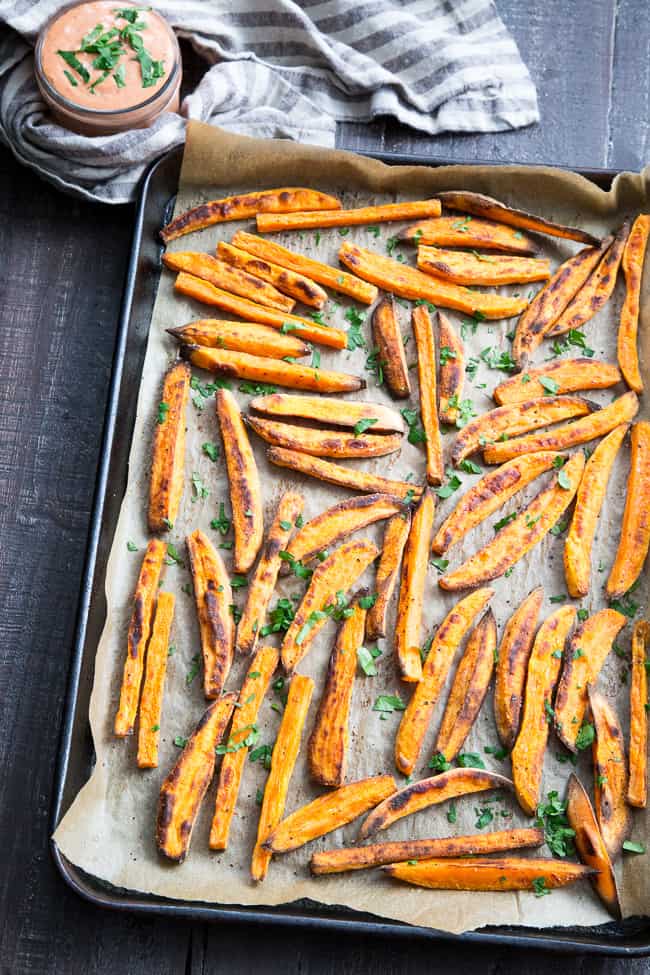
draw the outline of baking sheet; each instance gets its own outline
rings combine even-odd
[[[266,882],[257,889],[248,882],[248,863],[258,819],[255,795],[267,775],[258,765],[247,764],[229,848],[224,854],[209,853],[206,844],[215,785],[207,796],[187,862],[179,868],[159,862],[152,840],[158,785],[178,755],[172,739],[189,734],[204,707],[199,677],[186,683],[199,645],[192,597],[182,590],[190,580],[187,569],[170,565],[162,586],[178,593],[174,638],[176,653],[170,658],[162,726],[161,768],[143,773],[134,768],[135,742],[114,742],[111,731],[118,694],[132,592],[146,541],[145,507],[150,443],[162,374],[176,351],[163,329],[212,314],[210,309],[173,295],[173,276],[165,271],[153,315],[131,455],[129,482],[107,571],[108,622],[99,648],[90,715],[98,762],[93,775],[54,834],[62,853],[84,870],[119,887],[192,900],[245,904],[276,904],[304,897],[455,932],[494,923],[531,925],[596,924],[608,919],[586,886],[539,899],[533,895],[440,893],[404,888],[372,872],[312,880],[306,868],[311,849],[354,843],[358,823],[274,862]],[[341,192],[347,206],[394,200],[396,192],[410,197],[458,186],[484,191],[601,233],[617,225],[623,214],[647,208],[645,179],[625,175],[608,195],[576,176],[543,169],[456,167],[434,170],[411,167],[390,168],[371,160],[282,142],[272,143],[235,137],[199,124],[190,127],[176,212],[216,195],[214,186],[228,187],[229,192],[284,183],[302,183]],[[357,678],[348,780],[393,769],[392,748],[399,714],[382,721],[370,706],[379,693],[408,693],[395,676],[388,641],[383,641],[377,678]],[[220,500],[229,500],[223,462],[213,465],[200,451],[204,440],[219,441],[212,403],[201,411],[190,405],[186,496],[172,538],[183,553],[182,537],[196,526],[208,531]],[[497,581],[493,607],[501,628],[517,600],[542,580],[549,596],[565,592],[561,568],[562,540],[551,536],[506,580]],[[262,470],[268,523],[282,490],[292,481],[304,487],[307,518],[350,493],[266,467],[261,443],[253,445]],[[627,452],[622,452],[601,519],[593,565],[611,565],[624,494]],[[647,913],[649,889],[643,857],[626,858],[622,875],[625,915]],[[614,299],[585,331],[597,355],[614,358],[615,328],[622,290],[620,284]],[[443,835],[451,831],[442,806],[393,826],[385,838]],[[320,234],[280,235],[275,239],[334,264],[341,238],[334,229]],[[488,346],[506,352],[514,322],[480,323],[474,336],[466,325],[468,354],[477,355]],[[423,474],[422,448],[406,444],[399,455],[364,463],[391,477]],[[363,374],[370,380],[365,399],[389,401],[364,368],[367,351],[335,353],[322,349],[321,365]],[[316,677],[317,688],[306,730],[313,720],[334,630],[330,623],[299,669]],[[488,393],[505,375],[481,367],[464,391],[481,411],[489,408]],[[172,249],[211,249],[221,237],[229,240],[240,224],[218,227],[172,243]],[[600,682],[615,699],[625,723],[626,688],[620,682],[625,664],[613,655]],[[497,743],[489,700],[463,750],[476,751]],[[455,600],[439,591],[432,566],[424,638]],[[303,754],[296,770],[287,812],[317,795],[307,778]],[[543,791],[563,785],[570,767],[557,762],[558,742],[550,741]],[[486,805],[484,798],[459,800],[456,832],[474,830],[475,809]],[[272,742],[280,720],[269,696],[260,715],[261,742]],[[349,238],[380,250],[401,225],[388,225],[378,241],[365,228],[354,228]],[[454,566],[492,534],[491,522],[454,552]],[[436,712],[416,775],[425,775],[443,705]],[[189,478],[197,470],[211,490],[208,500],[192,502]],[[503,825],[524,823],[511,799],[491,803],[497,829],[500,810],[514,814]],[[580,604],[591,611],[600,608],[606,572],[594,575],[594,594]],[[544,241],[544,252],[559,262],[577,247]],[[325,320],[344,326],[347,300]],[[644,816],[635,813],[635,840],[648,835]],[[486,765],[507,774],[510,766],[483,754]],[[228,687],[238,687],[245,664],[238,662]],[[282,583],[280,595],[303,589],[295,580]],[[459,494],[439,505],[438,521],[443,519]],[[408,309],[399,308],[404,333],[409,335]],[[580,776],[589,782],[588,759],[581,757]],[[127,552],[127,540],[135,541],[141,554]],[[633,598],[645,606],[646,594],[641,588]],[[647,331],[644,327],[642,350],[647,363]],[[612,391],[592,396],[608,403]],[[449,313],[458,328],[464,317]],[[474,479],[463,474],[463,490]],[[379,539],[380,529],[363,533]],[[618,643],[629,646],[629,633]],[[241,606],[245,590],[235,597]]]

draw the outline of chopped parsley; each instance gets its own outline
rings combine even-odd
[[[162,401],[158,404],[158,408],[157,421],[160,426],[165,423],[170,407],[166,402]]]
[[[458,765],[463,768],[474,768],[485,769],[485,765],[479,754],[475,753],[459,753],[456,760]]]
[[[408,427],[408,442],[414,445],[426,442],[426,434],[419,421],[419,411],[407,408],[400,411]]]
[[[385,713],[391,713],[395,711],[403,711],[407,708],[397,693],[392,695],[380,695],[376,698],[371,710]]]
[[[574,838],[575,832],[570,826],[566,815],[567,803],[560,800],[558,792],[554,790],[548,793],[546,803],[541,803],[537,806],[535,825],[544,829],[545,841],[552,853],[558,857],[574,856],[575,852]]]
[[[375,660],[382,654],[378,647],[368,648],[362,646],[357,649],[357,657],[360,668],[366,676],[377,676],[377,671]]]
[[[231,523],[230,519],[225,514],[225,507],[223,502],[219,502],[219,510],[218,517],[211,520],[210,525],[211,528],[217,531],[224,537],[230,529]]]
[[[370,417],[360,419],[355,425],[353,429],[355,436],[357,436],[363,433],[378,422],[378,418]]]

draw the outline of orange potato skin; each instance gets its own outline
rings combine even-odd
[[[623,253],[622,264],[626,285],[626,295],[622,309],[617,339],[617,350],[618,360],[627,385],[638,394],[642,393],[644,388],[639,366],[637,339],[641,286],[644,262],[650,228],[650,214],[640,214],[635,220]]]
[[[583,390],[608,388],[621,381],[621,373],[616,365],[585,357],[572,359],[563,359],[540,366],[515,375],[506,380],[494,389],[493,398],[498,405],[516,402],[521,402],[546,395],[545,390],[540,381],[540,377],[552,380],[558,384],[557,394],[561,395]]]
[[[307,305],[321,310],[327,302],[327,294],[322,288],[309,278],[273,263],[254,256],[221,240],[217,248],[217,254],[220,259],[251,274],[269,282],[278,290]]]
[[[166,330],[183,345],[196,345],[281,359],[285,356],[302,357],[310,353],[310,346],[290,334],[284,335],[267,326],[251,322],[234,322],[211,319],[205,319],[192,322],[185,326]]]
[[[646,655],[646,649],[650,640],[650,624],[645,619],[636,623],[633,630],[631,654],[630,716],[629,761],[629,777],[627,800],[630,805],[637,808],[645,808],[647,804],[647,763],[648,720],[647,713],[648,696]]]
[[[606,591],[610,599],[621,596],[629,590],[639,577],[643,568],[650,544],[650,511],[648,507],[648,496],[650,492],[650,421],[640,421],[632,425],[630,440],[630,472],[628,480],[626,500],[621,529],[621,534],[615,559],[607,582]]]
[[[410,866],[408,862],[384,866],[382,870],[397,879],[430,889],[479,891],[504,891],[533,890],[533,879],[544,879],[546,888],[551,889],[561,887],[592,875],[594,870],[585,866],[552,858],[526,858],[507,857],[482,859],[473,858],[426,860]]]
[[[211,700],[221,694],[232,664],[234,628],[229,606],[232,602],[232,591],[229,577],[220,554],[205,535],[198,528],[187,539],[202,649],[204,690],[205,696]]]
[[[295,535],[287,547],[287,551],[298,561],[308,562],[314,558],[322,551],[329,549],[349,535],[378,521],[390,518],[404,510],[403,504],[391,495],[374,494],[351,498],[334,505],[304,524]]]
[[[163,692],[167,663],[170,631],[174,613],[175,594],[159,591],[152,633],[147,652],[145,673],[139,709],[139,718],[137,764],[139,768],[155,768],[158,764],[159,731],[162,708]]]
[[[463,399],[463,391],[465,371],[465,361],[464,346],[460,337],[452,326],[446,315],[439,311],[437,313],[438,329],[438,341],[440,353],[439,382],[439,422],[455,425],[459,412],[458,407],[450,406],[450,401],[459,402]],[[442,351],[444,347],[454,354],[442,362]]]
[[[418,248],[417,261],[418,269],[452,283],[467,286],[497,286],[515,283],[525,283],[546,280],[550,277],[550,266],[548,260],[513,256],[475,254],[423,245]]]
[[[258,469],[239,407],[232,393],[225,389],[218,389],[215,394],[217,416],[221,432],[228,475],[234,534],[233,570],[237,573],[245,573],[250,570],[262,545],[264,532],[262,491]]]
[[[509,619],[503,632],[497,660],[494,694],[494,709],[495,721],[500,741],[509,751],[513,748],[519,728],[524,697],[524,688],[539,615],[544,597],[543,587],[537,587],[521,602]]]
[[[183,493],[185,448],[185,416],[190,387],[191,371],[187,363],[177,362],[165,374],[160,401],[169,407],[162,422],[155,423],[148,510],[147,516],[149,529],[152,533],[166,532],[176,519]]]
[[[218,288],[262,305],[285,312],[291,312],[296,302],[278,291],[270,284],[222,261],[211,255],[198,252],[166,252],[162,257],[163,263],[168,269],[187,272],[212,284]]]
[[[435,501],[431,492],[426,488],[412,517],[408,538],[403,553],[402,571],[395,630],[394,646],[397,665],[402,681],[415,682],[421,680],[422,668],[420,653],[420,639],[424,594],[427,573],[429,549],[435,509]]]
[[[595,811],[603,841],[609,855],[614,858],[620,853],[623,842],[628,835],[631,827],[631,815],[626,802],[628,783],[627,765],[622,731],[615,711],[605,698],[590,686],[588,690],[589,702],[595,730],[595,737],[592,748],[594,771],[594,785]]]
[[[381,553],[377,567],[375,579],[375,590],[377,598],[374,604],[367,613],[366,624],[366,636],[368,640],[376,640],[386,635],[387,617],[388,607],[399,576],[402,557],[410,529],[411,515],[409,509],[403,509],[399,514],[395,514],[387,523],[385,528]]]
[[[404,433],[404,425],[400,414],[390,408],[380,404],[347,400],[343,401],[322,396],[302,396],[283,393],[275,393],[256,397],[251,400],[249,406],[252,411],[275,417],[298,417],[336,426],[353,427],[361,420],[368,419],[377,420],[372,426],[373,432]]]
[[[376,434],[366,433],[358,434],[332,429],[316,429],[250,415],[246,419],[247,425],[268,444],[286,449],[295,449],[312,456],[328,458],[361,458],[383,456],[399,450],[401,443],[401,435],[391,434]]]
[[[373,343],[377,350],[386,383],[391,393],[398,398],[404,398],[410,396],[411,388],[404,346],[400,329],[394,300],[392,295],[385,295],[375,307],[372,317],[372,327]]]
[[[422,220],[404,229],[397,237],[404,241],[413,241],[419,245],[436,245],[444,247],[453,247],[494,250],[523,255],[531,255],[537,253],[537,248],[533,240],[505,226],[487,220],[477,219],[471,216],[446,216],[435,219]]]
[[[426,475],[427,482],[431,485],[441,485],[444,475],[444,469],[441,434],[438,420],[436,378],[436,363],[435,346],[431,319],[425,306],[416,306],[412,312],[412,324],[417,350],[417,361],[419,388],[419,400],[423,427],[426,435],[426,454],[427,458]]]
[[[622,917],[615,877],[611,861],[603,840],[589,796],[574,772],[570,774],[567,792],[567,804],[566,813],[569,824],[575,833],[574,839],[580,860],[586,865],[598,871],[591,879],[592,884],[598,895],[612,915],[616,918]]]
[[[256,218],[258,232],[263,233],[281,231],[361,225],[439,216],[442,207],[437,199],[418,201],[411,201],[328,212],[310,212],[275,215],[270,213],[259,213]]]
[[[364,493],[386,493],[400,498],[406,501],[411,498],[417,499],[422,490],[417,485],[413,486],[408,482],[392,480],[360,470],[353,469],[305,454],[300,451],[287,450],[271,446],[267,451],[267,459],[272,463],[339,486]]]

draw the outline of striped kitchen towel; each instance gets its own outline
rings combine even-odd
[[[64,3],[60,0],[0,0],[0,22],[12,29],[0,29],[0,137],[20,160],[62,189],[93,200],[121,203],[132,199],[141,173],[154,158],[183,141],[186,119],[201,119],[234,132],[263,137],[290,138],[329,146],[334,144],[336,120],[361,122],[388,115],[425,133],[497,131],[522,127],[539,120],[535,87],[514,43],[490,0],[277,0],[155,0],[156,10],[212,65],[195,90],[184,99],[180,114],[163,114],[149,129],[93,138],[70,133],[51,120],[34,81],[32,49],[39,30]]]

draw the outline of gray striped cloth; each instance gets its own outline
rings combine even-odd
[[[55,124],[43,104],[34,79],[32,49],[39,30],[62,4],[61,0],[0,0],[0,22],[12,29],[0,28],[0,136],[19,160],[65,191],[94,200],[119,204],[132,199],[141,173],[153,159],[183,141],[186,119],[199,119],[238,133],[334,145],[336,120],[362,122],[385,114],[426,133],[499,131],[529,125],[539,119],[535,87],[513,41],[490,0],[300,0],[156,0],[156,9],[212,65],[195,90],[184,99],[180,114],[164,113],[149,129],[93,138],[76,135]]]

